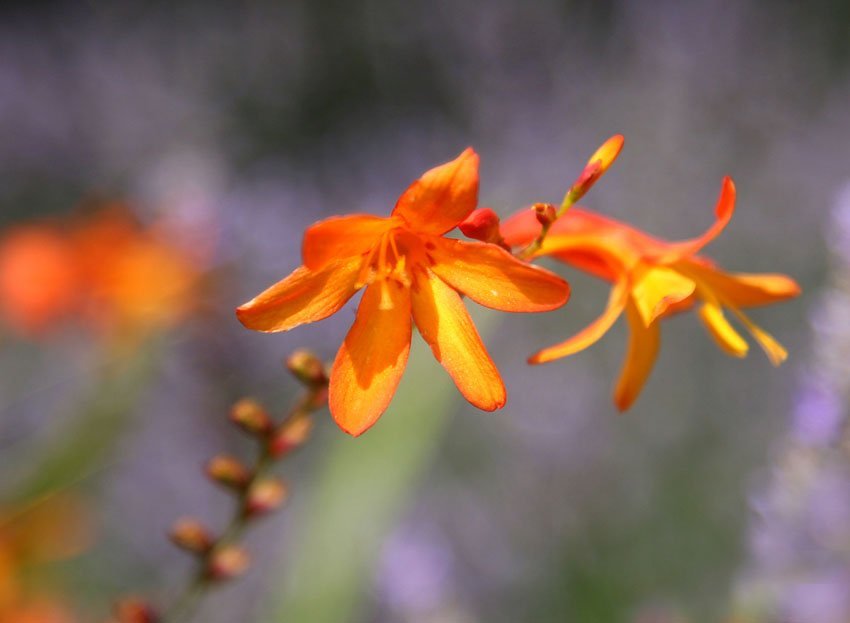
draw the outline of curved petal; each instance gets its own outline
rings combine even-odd
[[[693,280],[670,268],[653,266],[647,267],[638,274],[632,286],[632,295],[634,303],[642,318],[645,326],[649,326],[661,316],[665,314],[670,307],[685,300],[693,294],[696,288],[696,284]]]
[[[519,260],[503,249],[495,245],[479,242],[472,242],[443,238],[436,238],[425,243],[427,251],[435,262],[431,268],[433,272],[451,286],[476,302],[490,308],[513,312],[532,312],[547,311],[560,307],[568,301],[570,291],[569,285],[554,273]]]
[[[387,288],[382,292],[381,283],[375,283],[366,289],[359,306],[355,322],[338,352],[331,371],[329,391],[329,408],[337,424],[346,432],[357,437],[372,426],[389,405],[404,371],[409,353],[411,333],[410,290],[394,282],[385,282]],[[387,298],[392,303],[390,308],[387,304]]]
[[[733,216],[736,197],[736,190],[735,185],[731,178],[727,176],[723,180],[720,194],[715,207],[716,221],[699,237],[684,241],[670,244],[668,250],[657,260],[664,262],[672,261],[678,258],[695,255],[718,236],[728,224]]]
[[[650,374],[658,353],[660,344],[660,323],[656,321],[646,327],[640,313],[632,302],[626,305],[626,315],[630,331],[628,348],[623,368],[614,391],[614,402],[620,411],[626,411],[633,404],[646,382]]]
[[[686,270],[693,273],[703,283],[717,293],[727,304],[738,307],[749,307],[765,305],[793,298],[799,295],[801,291],[800,286],[792,279],[786,275],[765,273],[728,273],[712,266],[688,262]]]
[[[311,271],[302,265],[286,278],[275,284],[236,310],[237,317],[244,326],[250,329],[266,332],[287,331],[302,324],[324,319],[339,310],[353,295],[357,289],[355,285],[360,269],[360,258],[334,262],[321,271]]]
[[[472,148],[468,148],[454,160],[429,170],[406,190],[399,199],[391,215],[404,219],[410,228],[418,232],[441,235],[454,228],[474,210],[477,204],[479,180],[478,172],[479,158]]]
[[[447,371],[464,397],[475,406],[484,410],[491,411],[503,407],[507,398],[503,382],[457,292],[436,277],[420,278],[412,296],[413,318],[423,337],[430,346],[435,357]]]
[[[525,208],[519,211],[501,222],[500,231],[506,243],[510,246],[524,246],[532,242],[539,234],[541,229],[541,225],[532,209]]]
[[[577,353],[587,348],[599,340],[614,324],[624,310],[628,297],[629,292],[627,282],[623,280],[615,284],[611,291],[607,305],[602,314],[590,324],[564,342],[545,348],[531,356],[528,361],[531,364],[545,363]]]
[[[721,350],[732,356],[741,358],[747,356],[749,345],[727,320],[719,304],[714,301],[707,301],[698,311],[699,317]]]
[[[335,260],[364,254],[377,244],[379,237],[393,227],[399,225],[395,219],[366,215],[349,215],[351,216],[332,217],[316,223],[307,229],[304,235],[302,246],[302,254],[304,265],[311,270],[319,270]]]

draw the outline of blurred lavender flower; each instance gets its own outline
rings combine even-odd
[[[751,554],[748,566],[737,588],[736,609],[741,615],[763,620],[799,623],[846,623],[850,618],[850,430],[847,407],[850,390],[850,332],[846,322],[850,309],[850,187],[849,183],[838,196],[829,233],[829,240],[834,259],[828,288],[812,316],[813,346],[811,362],[804,375],[792,416],[790,429],[780,448],[767,485],[753,496],[752,503],[756,515],[751,532]]]

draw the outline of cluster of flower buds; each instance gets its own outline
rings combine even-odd
[[[257,442],[258,452],[254,463],[250,466],[235,456],[223,454],[213,456],[204,467],[208,478],[236,497],[236,507],[229,526],[218,535],[196,518],[184,517],[177,520],[168,534],[173,544],[195,557],[198,562],[198,576],[191,586],[206,586],[233,579],[243,574],[250,565],[250,555],[234,540],[250,522],[281,507],[288,500],[289,488],[283,480],[267,473],[268,468],[304,444],[309,438],[313,428],[312,413],[327,404],[328,375],[324,364],[317,356],[307,350],[298,350],[285,361],[286,367],[304,387],[305,393],[281,422],[276,422],[263,405],[253,398],[242,398],[230,408],[229,419],[233,424]],[[120,601],[115,605],[113,618],[108,623],[156,623],[161,620],[147,603],[135,596]]]

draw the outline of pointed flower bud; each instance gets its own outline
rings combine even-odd
[[[199,521],[193,518],[182,518],[177,520],[170,530],[169,535],[172,542],[177,546],[186,551],[197,554],[204,554],[212,547],[214,540],[213,536],[205,526]]]
[[[239,490],[244,489],[250,481],[251,473],[244,464],[234,457],[226,455],[219,455],[214,457],[207,463],[206,468],[207,475],[213,480],[227,487]]]
[[[288,496],[288,487],[283,481],[277,478],[265,478],[253,484],[248,493],[245,504],[246,512],[251,516],[256,516],[264,514],[274,510],[282,505],[286,500]]]
[[[244,548],[234,545],[229,545],[213,553],[208,561],[207,572],[209,578],[218,581],[223,581],[232,579],[241,575],[246,571],[250,564],[250,557]]]
[[[618,134],[613,136],[600,146],[588,161],[586,166],[568,192],[567,196],[569,204],[574,203],[586,194],[590,189],[604,174],[618,156],[624,144],[624,137]]]
[[[278,458],[304,444],[309,438],[314,426],[313,418],[308,414],[304,413],[300,413],[285,421],[273,434],[269,443],[269,451],[274,457]]]
[[[328,384],[328,378],[325,366],[321,360],[313,353],[306,349],[299,349],[292,353],[286,360],[286,366],[293,375],[301,382],[309,386],[318,386]]]
[[[230,413],[230,420],[246,432],[253,435],[263,435],[270,431],[272,427],[272,422],[270,416],[262,405],[257,401],[251,398],[243,398],[236,402],[232,407]]]
[[[117,602],[114,607],[114,613],[117,623],[156,623],[159,619],[152,607],[142,599],[135,597],[127,597]]]
[[[532,206],[532,208],[539,223],[545,227],[550,226],[557,218],[557,212],[554,205],[546,203],[537,203]]]

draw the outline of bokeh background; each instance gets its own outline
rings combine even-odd
[[[509,388],[509,406],[494,415],[477,412],[461,399],[418,338],[399,396],[377,426],[360,440],[346,437],[322,414],[314,440],[279,470],[294,488],[290,507],[261,524],[246,541],[255,559],[246,577],[207,598],[195,621],[292,623],[735,622],[844,623],[850,619],[850,455],[846,430],[850,302],[850,6],[840,0],[711,2],[449,0],[292,2],[6,3],[0,11],[0,225],[4,239],[37,240],[19,278],[38,303],[42,285],[77,283],[56,295],[61,303],[81,294],[80,283],[63,274],[44,284],[27,278],[27,267],[66,248],[43,229],[90,245],[87,309],[32,324],[6,313],[0,338],[0,503],[6,516],[0,539],[0,589],[38,599],[62,621],[103,621],[114,598],[132,592],[166,604],[188,577],[191,562],[163,536],[176,516],[192,514],[220,526],[231,500],[204,479],[200,466],[214,452],[244,453],[248,443],[225,422],[230,403],[251,394],[282,413],[299,389],[279,364],[296,347],[308,346],[330,361],[353,317],[354,304],[320,324],[273,337],[245,331],[232,310],[299,264],[301,231],[316,219],[347,212],[387,213],[400,193],[419,173],[473,145],[482,157],[481,202],[506,215],[533,201],[557,201],[597,145],[614,132],[627,136],[621,158],[585,200],[586,205],[663,237],[691,237],[708,226],[723,174],[738,182],[738,213],[709,253],[728,269],[788,273],[804,287],[801,299],[753,313],[792,352],[788,363],[776,370],[757,351],[740,361],[721,354],[690,313],[664,322],[662,355],[640,400],[626,416],[618,416],[609,396],[626,346],[623,326],[581,355],[531,370],[524,355],[575,332],[601,310],[607,287],[572,272],[573,297],[567,308],[539,317],[508,317],[477,308],[474,315]],[[10,608],[2,623],[24,620]]]

